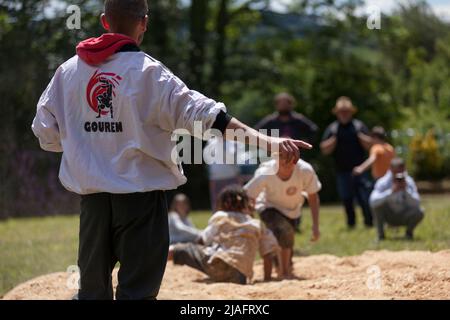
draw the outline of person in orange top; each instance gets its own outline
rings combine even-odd
[[[386,174],[390,167],[391,161],[395,156],[395,151],[392,145],[388,144],[386,140],[387,135],[386,134],[385,129],[379,126],[377,126],[372,129],[371,135],[373,139],[373,144],[370,150],[370,154],[369,158],[365,160],[362,164],[358,166],[353,169],[353,175],[360,175],[369,168],[372,167],[372,175],[375,180],[379,179]]]

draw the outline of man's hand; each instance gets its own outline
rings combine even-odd
[[[296,163],[300,157],[300,149],[311,149],[312,145],[301,140],[297,140],[282,138],[270,137],[269,144],[270,142],[270,151],[273,151],[274,148],[278,147],[278,151],[281,158],[286,159],[287,162],[292,162]]]
[[[355,168],[354,166],[353,172],[352,172],[354,176],[356,176],[360,175],[364,172],[364,168],[360,167],[361,166],[356,166]]]
[[[278,151],[281,157],[291,161],[298,160],[300,156],[300,149],[311,149],[312,145],[303,141],[299,140],[288,139],[284,138],[272,137],[265,135],[249,127],[241,122],[235,118],[232,118],[228,124],[225,133],[225,139],[232,140],[237,139],[233,132],[238,129],[243,130],[248,138],[249,138],[247,143],[263,143],[263,145],[256,145],[259,147],[267,148],[269,152]]]
[[[332,135],[329,139],[330,143],[334,143],[333,144],[337,143],[337,135]]]
[[[320,233],[319,228],[318,226],[314,226],[312,230],[311,242],[315,242],[319,240],[320,238]]]
[[[406,180],[398,180],[394,179],[392,187],[392,192],[397,192],[402,191],[406,189]]]

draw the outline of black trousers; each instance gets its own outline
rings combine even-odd
[[[166,197],[164,191],[154,191],[143,193],[119,194],[99,193],[81,196],[81,206],[78,263],[80,270],[80,287],[78,295],[78,299],[113,299],[113,291],[111,273],[117,262],[121,263],[118,275],[118,286],[116,290],[116,299],[155,299],[159,291],[167,260],[169,241],[167,209]]]

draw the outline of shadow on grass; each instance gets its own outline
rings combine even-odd
[[[423,240],[419,237],[415,237],[412,239],[408,238],[405,236],[397,235],[393,235],[395,236],[390,236],[381,241],[386,243],[390,242],[392,243],[400,241],[403,242],[410,243],[419,242]]]

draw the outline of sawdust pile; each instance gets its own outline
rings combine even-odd
[[[211,283],[205,275],[188,267],[168,264],[160,293],[158,299],[450,299],[450,249],[434,253],[421,251],[368,251],[359,256],[339,257],[328,255],[321,255],[306,257],[295,257],[294,262],[294,272],[297,279],[268,282],[261,282],[262,274],[262,266],[258,263],[255,267],[255,276],[254,283],[249,285],[239,285],[223,283]],[[5,295],[3,299],[70,299],[76,291],[67,288],[69,274],[63,272],[41,276],[21,284]],[[113,280],[116,284],[116,272]]]

